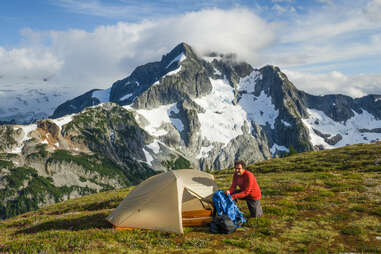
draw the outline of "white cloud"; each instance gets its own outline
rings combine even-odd
[[[209,9],[133,23],[120,22],[114,25],[100,26],[92,31],[74,29],[63,31],[35,31],[27,28],[21,32],[24,37],[22,47],[11,49],[0,48],[0,63],[2,67],[0,74],[0,86],[7,75],[22,75],[42,80],[46,75],[56,78],[55,84],[63,84],[70,88],[74,96],[94,88],[109,88],[114,81],[124,78],[137,66],[154,61],[159,61],[162,55],[167,53],[180,42],[188,43],[201,53],[213,50],[225,53],[235,52],[241,59],[247,61],[256,68],[266,64],[274,64],[289,70],[291,79],[301,89],[315,94],[326,93],[345,93],[356,96],[368,93],[381,93],[380,80],[378,75],[344,75],[346,81],[337,74],[343,64],[355,65],[358,59],[370,57],[381,59],[381,22],[374,22],[378,15],[372,10],[379,10],[381,0],[372,0],[362,9],[351,8],[354,4],[342,5],[331,2],[317,12],[306,11],[301,14],[293,12],[292,18],[271,24],[247,8],[236,8],[229,10]],[[93,16],[105,6],[98,1],[88,1],[60,0],[60,4],[82,13],[92,10]],[[117,15],[118,10],[112,7],[97,15]],[[277,1],[272,2],[285,2],[282,8],[286,8],[291,1]],[[320,74],[302,73],[301,70],[313,72],[324,72]]]
[[[41,32],[28,29],[23,31],[24,39],[23,48],[0,51],[0,63],[9,67],[3,71],[6,76],[8,72],[17,73],[23,73],[27,70],[43,75],[52,74],[59,80],[65,80],[65,84],[71,83],[77,93],[81,93],[90,89],[108,87],[116,80],[126,77],[135,67],[148,62],[159,61],[162,55],[167,53],[180,42],[188,43],[201,53],[213,50],[223,53],[236,53],[243,59],[255,63],[259,63],[260,51],[270,45],[274,38],[271,25],[247,9],[240,8],[229,10],[210,9],[154,20],[147,20],[140,23],[127,23],[121,22],[115,25],[97,27],[93,32],[72,29],[65,31],[45,31]]]
[[[38,48],[24,48],[7,50],[1,47],[0,48],[0,65],[1,67],[0,74],[3,78],[5,77],[9,78],[20,77],[20,76],[24,77],[43,78],[51,75],[58,71],[62,67],[63,63],[51,52],[49,50]]]
[[[354,97],[361,97],[370,94],[379,94],[381,89],[381,74],[373,75],[365,75],[361,74],[353,75],[348,75],[335,71],[323,74],[316,74],[296,71],[284,70],[289,80],[299,89],[314,95],[335,94],[339,93]]]

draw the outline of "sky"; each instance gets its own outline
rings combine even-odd
[[[1,0],[0,7],[0,90],[34,88],[43,85],[49,85],[51,89],[67,89],[75,96],[94,88],[108,88],[117,80],[125,78],[138,66],[150,62],[157,61],[180,42],[186,42],[200,54],[216,51],[223,53],[236,53],[239,60],[246,61],[256,69],[268,64],[277,65],[298,88],[315,95],[339,93],[355,97],[360,97],[369,94],[381,94],[381,0],[212,0],[206,1],[194,0],[29,0]],[[43,84],[42,80],[52,81]]]

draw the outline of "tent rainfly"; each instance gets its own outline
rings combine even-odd
[[[205,209],[205,200],[211,200],[211,196],[217,189],[217,184],[215,183],[213,175],[198,170],[189,169],[170,171],[153,176],[147,179],[134,188],[112,213],[106,219],[117,228],[131,228],[150,229],[168,232],[183,233],[183,216],[184,212],[188,212]]]

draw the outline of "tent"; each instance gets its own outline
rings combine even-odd
[[[217,184],[215,183],[213,175],[198,170],[188,169],[170,171],[153,176],[147,179],[134,188],[112,213],[106,219],[117,228],[133,228],[150,229],[168,232],[183,233],[183,224],[187,219],[182,216],[187,214],[194,218],[188,220],[201,219],[194,216],[198,210],[199,217],[205,216],[205,211],[209,211],[210,216],[211,206],[208,202],[213,194],[217,189]]]

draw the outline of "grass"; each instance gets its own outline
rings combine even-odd
[[[345,165],[360,165],[352,161],[360,157],[370,162],[361,168],[348,168],[337,161],[330,161],[335,169],[311,170],[307,167],[303,170],[292,170],[292,162],[297,167],[295,160],[304,165],[317,165],[324,157],[327,151],[299,154],[288,157],[250,165],[255,174],[262,191],[261,203],[264,211],[264,216],[258,219],[250,218],[242,230],[226,235],[211,234],[207,227],[185,228],[184,235],[146,230],[116,231],[104,220],[107,216],[134,187],[94,194],[58,203],[36,211],[26,213],[0,222],[0,252],[21,253],[60,253],[64,252],[85,253],[237,253],[337,253],[344,252],[367,253],[381,253],[381,221],[381,174],[379,169],[373,167],[372,160],[380,157],[381,149],[377,151],[378,145],[361,145],[329,151],[339,158],[346,157],[348,153],[353,155]],[[232,169],[214,172],[215,177],[220,189],[227,189],[231,183]],[[240,201],[239,206],[245,215],[249,214],[245,202]],[[354,152],[358,149],[363,152],[366,146],[370,151],[364,155]],[[282,170],[269,170],[272,164]],[[305,161],[301,158],[306,158],[313,161]],[[264,169],[258,166],[265,165]]]

